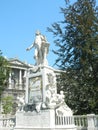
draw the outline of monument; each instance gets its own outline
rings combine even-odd
[[[27,48],[27,51],[34,47],[35,47],[35,52],[34,56],[36,63],[34,67],[29,69],[29,70],[26,76],[26,92],[25,99],[24,103],[22,99],[20,99],[21,105],[16,113],[16,125],[14,129],[15,130],[33,130],[37,129],[44,130],[42,129],[53,130],[76,130],[76,126],[74,124],[73,114],[72,111],[67,105],[64,101],[65,96],[63,91],[61,91],[59,95],[57,92],[56,79],[55,69],[49,66],[48,65],[47,56],[49,52],[49,44],[47,41],[45,36],[43,35],[38,31],[37,30],[36,35],[34,42],[31,46]]]

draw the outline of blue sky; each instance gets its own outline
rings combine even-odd
[[[28,52],[26,52],[26,48],[30,45],[31,45],[35,37],[35,34],[36,30],[40,30],[42,34],[43,34],[47,37],[48,41],[50,44],[50,49],[49,53],[48,58],[49,65],[53,65],[55,61],[55,56],[52,52],[51,50],[54,48],[53,41],[53,36],[51,33],[47,32],[47,27],[50,27],[52,23],[56,22],[62,19],[62,14],[60,14],[60,7],[63,7],[65,4],[64,0],[0,0],[0,50],[2,50],[4,56],[5,56],[8,58],[12,58],[16,57],[23,61],[27,61],[29,63],[34,64],[35,62],[33,58],[34,54],[34,49]]]
[[[56,57],[51,50],[56,48],[55,47],[53,43],[54,36],[49,32],[47,32],[47,27],[50,27],[52,23],[59,21],[63,19],[63,14],[60,13],[60,7],[64,7],[65,5],[65,4],[64,0],[0,0],[0,50],[2,50],[4,56],[5,56],[8,58],[13,58],[17,57],[18,58],[22,61],[26,61],[29,63],[34,64],[35,62],[33,58],[34,54],[34,49],[28,52],[26,50],[27,47],[32,44],[33,40],[34,42],[35,34],[36,30],[40,30],[42,34],[46,36],[50,45],[50,50],[48,56],[48,61],[50,66],[52,66],[55,62]],[[72,0],[70,1],[74,1],[76,0]]]

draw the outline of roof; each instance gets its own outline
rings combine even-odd
[[[10,65],[11,68],[18,68],[16,67],[21,68],[19,67],[24,68],[30,68],[34,66],[25,62],[20,61],[18,58],[9,58],[8,61]]]

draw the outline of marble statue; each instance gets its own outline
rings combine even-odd
[[[46,102],[47,106],[51,108],[52,107],[58,107],[64,103],[64,100],[65,96],[63,92],[64,91],[60,91],[60,94],[57,94],[54,90],[49,88],[46,92]]]
[[[56,115],[59,116],[72,116],[73,114],[72,110],[71,110],[65,102],[63,102],[56,110]]]
[[[18,101],[18,109],[19,111],[23,111],[23,110],[25,103],[24,96],[19,96],[17,97]]]
[[[47,56],[49,49],[49,44],[44,36],[38,31],[37,31],[35,35],[35,39],[33,43],[30,47],[27,48],[27,51],[34,47],[35,48],[35,52],[34,56],[36,63],[36,65],[32,66],[28,71],[26,74],[26,89],[25,100],[24,102],[24,97],[18,97],[18,102],[19,102],[18,106],[19,108],[16,114],[16,125],[14,129],[15,130],[29,130],[27,129],[33,130],[38,129],[43,130],[47,129],[48,130],[64,130],[62,129],[69,130],[76,130],[76,127],[75,127],[72,115],[73,115],[72,111],[67,105],[65,102],[65,96],[63,91],[60,91],[59,95],[57,92],[57,75],[58,75],[62,72],[59,70],[57,70],[47,65]]]
[[[47,62],[46,59],[47,53],[48,55],[49,47],[49,43],[47,41],[45,36],[43,35],[38,31],[37,30],[35,36],[36,34],[36,36],[34,41],[32,45],[26,49],[28,51],[34,47],[35,47],[35,52],[34,57],[36,61],[36,65],[39,65]]]

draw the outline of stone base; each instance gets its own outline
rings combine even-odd
[[[34,111],[32,112],[24,112],[20,111],[16,113],[16,123],[15,130],[29,130],[27,129],[31,130],[33,128],[52,128],[50,127],[54,128],[55,120],[54,121],[55,117],[55,113],[53,109],[49,110],[40,110],[42,111],[38,113]]]
[[[78,130],[75,128],[15,128],[15,130]]]
[[[53,109],[49,109],[45,110],[42,110],[38,113],[34,111],[32,112],[28,112],[20,111],[16,113],[16,125],[14,129],[15,130],[76,130],[76,127],[74,125],[66,126],[60,126],[56,127],[55,124],[55,110]]]
[[[78,130],[75,128],[15,128],[15,130]]]

